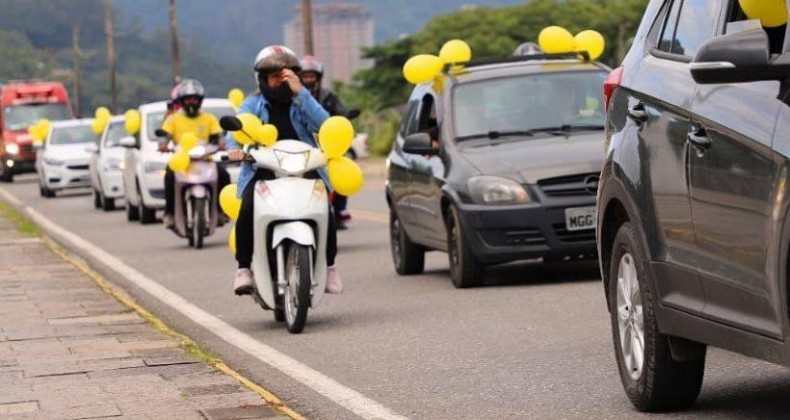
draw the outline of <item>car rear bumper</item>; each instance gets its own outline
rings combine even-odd
[[[572,207],[586,207],[595,205],[595,198],[592,197],[568,207],[545,207],[538,204],[532,204],[520,206],[498,206],[464,205],[458,206],[463,230],[475,256],[483,263],[493,264],[525,259],[541,258],[563,259],[591,258],[596,255],[595,228],[573,231],[567,231],[564,209]]]

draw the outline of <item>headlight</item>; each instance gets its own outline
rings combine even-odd
[[[5,145],[5,149],[6,153],[13,155],[15,155],[19,153],[20,149],[19,145],[18,145],[14,143],[10,143]]]
[[[306,170],[308,158],[309,156],[309,152],[295,153],[291,153],[275,150],[275,156],[278,160],[280,168],[284,171],[290,173],[296,173]]]
[[[65,163],[63,160],[59,160],[51,157],[45,157],[44,159],[45,163],[50,165],[57,166],[63,165]]]
[[[199,159],[205,156],[207,152],[207,150],[205,146],[199,145],[201,146],[196,146],[189,150],[188,154],[191,159]]]
[[[123,170],[125,166],[125,162],[123,160],[115,159],[107,159],[105,165],[105,170]]]
[[[468,179],[467,186],[472,201],[477,204],[487,204],[496,205],[526,203],[531,201],[525,189],[518,183],[510,179],[491,176],[476,176]]]
[[[162,171],[164,171],[167,165],[166,163],[160,162],[148,161],[150,162],[145,162],[143,166],[145,172],[148,173],[154,173]]]

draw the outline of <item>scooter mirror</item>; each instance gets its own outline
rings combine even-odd
[[[242,123],[237,117],[233,116],[224,116],[220,118],[220,125],[224,130],[229,131],[237,131],[242,129]]]
[[[168,136],[168,133],[164,130],[161,128],[157,128],[154,132],[154,133],[157,137],[161,137],[164,138]]]
[[[362,112],[358,109],[352,109],[347,112],[346,116],[349,120],[357,118],[361,113]]]

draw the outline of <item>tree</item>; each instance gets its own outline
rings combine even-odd
[[[49,73],[50,68],[48,56],[45,52],[34,48],[29,39],[23,34],[15,32],[0,31],[0,81],[14,79],[23,79],[41,77]]]

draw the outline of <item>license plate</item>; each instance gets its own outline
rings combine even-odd
[[[580,230],[593,229],[595,228],[596,214],[596,209],[594,205],[589,207],[582,207],[565,209],[566,229],[569,231],[576,231]]]

